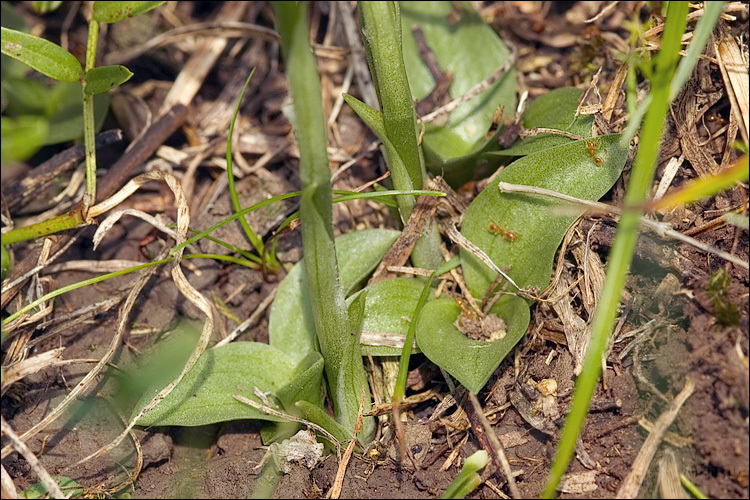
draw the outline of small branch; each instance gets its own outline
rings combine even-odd
[[[19,437],[9,425],[4,418],[1,418],[2,433],[10,439],[12,447],[22,455],[27,462],[34,473],[36,473],[40,480],[46,487],[51,495],[55,498],[67,498],[60,489],[58,485],[52,478],[33,453]]]

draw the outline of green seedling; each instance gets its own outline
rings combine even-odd
[[[64,476],[52,476],[52,478],[57,484],[62,492],[70,498],[76,498],[81,497],[84,493],[84,487],[74,480]],[[18,493],[18,498],[30,499],[47,498],[49,494],[48,488],[41,482],[37,482]]]
[[[619,177],[627,156],[619,134],[589,138],[592,117],[575,116],[580,90],[562,89],[536,101],[525,116],[524,126],[565,129],[569,136],[545,134],[524,139],[502,152],[488,137],[487,109],[493,115],[502,94],[506,113],[515,106],[515,95],[501,92],[509,82],[502,80],[477,102],[454,112],[444,124],[426,126],[422,148],[412,98],[417,95],[411,75],[404,68],[412,23],[422,16],[417,5],[385,3],[363,2],[359,4],[365,43],[382,113],[347,95],[346,100],[383,141],[397,193],[388,195],[405,221],[425,180],[425,164],[443,165],[456,182],[473,175],[482,167],[520,157],[505,168],[472,203],[464,218],[461,234],[480,249],[527,293],[522,297],[510,286],[489,311],[505,323],[505,333],[498,341],[472,340],[454,324],[462,311],[453,298],[432,299],[432,280],[436,275],[460,264],[469,290],[474,297],[484,297],[497,280],[497,274],[468,250],[447,264],[434,259],[437,239],[425,238],[411,259],[435,270],[429,279],[392,279],[358,290],[400,233],[393,230],[358,231],[334,238],[331,217],[332,197],[318,74],[309,44],[306,4],[282,3],[274,4],[294,104],[289,115],[300,146],[301,190],[275,199],[300,195],[304,257],[280,284],[269,318],[269,343],[237,342],[206,351],[169,396],[137,422],[141,425],[199,425],[245,417],[274,423],[263,432],[267,440],[281,439],[294,430],[277,424],[300,417],[324,429],[332,444],[352,438],[362,390],[367,388],[362,365],[363,352],[379,355],[403,354],[394,400],[403,398],[406,369],[414,337],[420,351],[474,393],[482,389],[493,372],[526,332],[530,318],[530,294],[548,285],[554,256],[565,232],[582,211],[557,215],[555,203],[543,198],[498,191],[499,181],[539,187],[594,201],[604,195]],[[620,239],[612,251],[605,293],[608,300],[594,323],[595,332],[569,420],[546,495],[553,494],[557,479],[564,472],[590,398],[629,264],[639,219],[626,210],[620,231],[633,241]],[[652,106],[646,114],[642,145],[628,195],[628,207],[642,206],[651,180],[653,163],[675,69],[686,9],[672,2],[656,71],[643,71],[653,77]],[[461,68],[451,69],[446,61],[465,59],[471,64],[477,59],[463,53],[465,42],[440,43],[435,37],[446,35],[446,28],[421,24],[421,30],[445,71],[460,79]],[[404,347],[362,345],[360,334],[369,331],[383,332],[401,340]],[[452,8],[472,20],[468,4],[426,3],[443,14],[431,17],[435,23],[446,23]],[[158,381],[144,389],[132,415],[138,413],[165,384]],[[449,496],[465,495],[477,481],[478,463],[459,488],[445,493]],[[362,445],[373,436],[373,421],[366,421],[359,439]],[[326,386],[334,403],[335,419],[325,411],[323,403]],[[235,214],[222,223],[240,218],[263,203],[243,210],[235,202]],[[515,240],[490,230],[490,224],[514,230]],[[469,87],[503,62],[494,61],[475,77]],[[206,235],[217,226],[194,236],[178,248]],[[234,393],[254,403],[249,406],[230,396]],[[459,56],[448,56],[450,48],[459,49]],[[483,121],[468,121],[475,111]]]
[[[95,67],[95,61],[100,23],[114,23],[153,9],[164,2],[94,2],[89,26],[85,64],[83,67],[75,56],[54,43],[18,30],[2,27],[1,49],[3,54],[21,62],[54,80],[79,84],[83,107],[83,135],[86,151],[86,189],[80,211],[44,223],[47,227],[43,233],[57,232],[79,224],[82,218],[84,224],[92,223],[87,211],[96,202],[96,154],[94,140],[95,129],[94,96],[105,93],[127,81],[133,75],[128,69],[120,65],[100,67]],[[16,146],[13,155],[27,155],[44,142],[38,139],[47,136],[49,126],[43,122],[26,120],[18,124],[29,134],[29,141],[22,146]],[[20,234],[25,237],[34,237],[41,232],[32,230]],[[11,124],[4,122],[3,131],[9,131]],[[11,240],[19,241],[18,236],[11,236]]]
[[[482,482],[478,472],[486,466],[489,460],[488,453],[484,450],[479,450],[466,459],[462,468],[458,475],[451,484],[440,497],[444,499],[463,498],[468,494],[475,490]]]

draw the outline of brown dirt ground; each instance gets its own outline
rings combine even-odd
[[[573,459],[568,473],[593,472],[592,490],[558,493],[561,498],[614,497],[648,433],[637,423],[642,417],[654,422],[690,376],[697,386],[672,425],[672,441],[661,445],[638,496],[657,496],[657,462],[672,453],[681,471],[711,498],[748,498],[748,271],[690,247],[643,235],[624,297],[626,310],[582,436],[582,446],[592,461]],[[26,443],[52,475],[68,475],[87,487],[86,494],[146,498],[251,496],[264,452],[256,422],[238,422],[195,428],[155,428],[134,430],[143,448],[143,467],[133,485],[127,480],[137,461],[132,441],[127,441],[110,454],[75,468],[68,467],[116,437],[123,425],[106,376],[71,410]],[[254,40],[238,62],[242,42],[232,38],[190,108],[188,123],[167,142],[176,149],[220,139],[196,172],[191,202],[197,228],[207,227],[231,212],[224,187],[210,210],[202,209],[223,172],[208,160],[223,157],[223,126],[207,133],[203,114],[217,107],[221,93],[241,66],[257,67],[238,127],[249,140],[238,148],[250,164],[271,148],[277,150],[265,166],[237,182],[245,204],[259,189],[277,194],[299,188],[294,151],[280,146],[291,129],[280,111],[286,88],[276,43]],[[629,40],[624,23],[634,15],[634,4],[622,1],[594,24],[581,22],[604,8],[605,2],[480,2],[483,16],[519,49],[518,70],[532,99],[558,87],[574,85],[584,88],[601,66],[600,87],[604,95],[620,64],[612,56],[616,46]],[[570,405],[574,362],[565,342],[564,325],[551,307],[538,305],[525,339],[500,367],[479,396],[490,421],[504,445],[522,496],[535,497],[542,491],[556,447],[558,420],[547,434],[531,426],[524,416],[524,398],[531,404],[536,396],[525,381],[553,378],[558,382],[557,404],[562,415]],[[412,407],[407,425],[428,432],[424,447],[414,448],[419,470],[398,466],[384,442],[373,455],[354,455],[345,475],[342,498],[430,498],[439,496],[455,477],[462,461],[480,446],[463,410],[471,407],[467,400],[448,408],[442,421],[429,421],[448,389],[441,375],[422,356],[416,356],[409,379],[411,394],[433,389],[439,395]],[[2,389],[2,417],[20,433],[42,419],[92,366],[83,362],[43,370]],[[738,208],[747,215],[747,185],[739,185],[721,194],[664,215],[678,229],[747,261],[749,232],[724,223],[710,224],[727,211]],[[206,260],[197,260],[187,278],[206,295],[218,294],[237,318],[248,318],[281,277]],[[734,126],[723,81],[715,64],[704,62],[691,82],[704,101],[678,100],[679,110],[699,115],[694,129],[712,161],[720,163]],[[120,92],[155,110],[191,51],[190,41],[179,47],[170,44],[126,63],[137,76]],[[144,261],[158,250],[161,236],[149,243],[150,226],[135,220],[122,220],[96,252],[91,245],[91,228],[57,261],[127,259]],[[100,48],[104,54],[140,43],[151,31],[215,18],[219,4],[185,2],[111,28]],[[118,312],[115,307],[36,344],[27,355],[65,346],[64,359],[99,359],[112,337]],[[179,296],[164,269],[148,283],[134,309],[130,324],[162,330],[179,314],[198,317],[196,310]],[[332,454],[312,471],[300,466],[281,478],[275,497],[318,498],[329,493],[339,462]],[[333,129],[333,168],[363,151],[374,139],[345,105]],[[392,216],[376,205],[359,201],[334,210],[337,232],[395,224]],[[70,292],[56,300],[53,318],[128,290],[129,276]],[[16,6],[32,25],[42,24],[49,39],[68,29],[73,51],[85,46],[85,24],[80,14],[66,27],[67,4],[56,14],[38,18],[25,2]],[[669,158],[686,155],[675,177],[674,187],[694,177],[702,160],[683,148],[674,113],[663,147],[657,183]],[[332,49],[318,59],[329,114],[349,63],[344,49]],[[579,238],[605,260],[614,231],[606,219],[584,219],[579,226]],[[313,6],[314,39],[324,45],[347,48],[339,25],[331,22],[329,3]],[[370,153],[336,180],[335,188],[349,190],[382,174],[382,160]],[[493,498],[510,493],[503,473],[489,465],[471,498]],[[12,452],[1,463],[18,491],[38,481],[25,459]],[[130,203],[144,210],[175,216],[166,191],[152,188]],[[149,345],[154,336],[130,334],[113,363],[122,363]],[[18,338],[33,339],[45,332],[32,326],[17,330],[3,345],[3,367],[10,363]],[[69,270],[46,274],[49,290],[93,276],[89,271]],[[281,260],[294,263],[301,255],[298,230],[280,238]],[[3,169],[3,191],[34,166],[58,151],[44,151],[16,171]],[[291,204],[263,214],[252,223],[268,232],[295,208]],[[268,5],[260,3],[249,6],[242,20],[273,26]],[[747,4],[725,26],[732,34],[747,33]],[[265,316],[240,339],[264,341],[268,336]],[[584,321],[589,319],[577,288],[571,292],[571,307]],[[220,314],[215,337],[225,336],[237,323]],[[235,227],[218,237],[244,245],[241,233]],[[107,165],[122,150],[100,153],[99,165]],[[622,199],[623,179],[607,199],[615,204]],[[573,270],[580,262],[570,247],[564,257]],[[727,275],[723,286],[710,285],[720,271]],[[118,127],[125,118],[119,114],[105,129]],[[174,168],[182,173],[193,155]],[[4,318],[17,307],[15,303],[2,311]],[[637,12],[643,21],[649,16],[645,7]],[[33,205],[11,213],[33,213]],[[481,182],[461,192],[476,192]]]

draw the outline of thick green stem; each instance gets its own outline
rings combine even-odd
[[[362,393],[369,402],[370,394],[359,348],[359,336],[350,322],[340,278],[335,251],[332,218],[332,192],[330,184],[330,170],[326,149],[325,121],[322,106],[320,79],[310,44],[307,20],[308,2],[275,2],[273,6],[278,25],[293,104],[293,124],[300,151],[300,174],[303,190],[300,210],[306,271],[310,288],[310,297],[320,350],[324,358],[327,378],[333,400],[338,422],[353,434]],[[373,438],[375,427],[373,417],[365,417],[359,441],[366,442]]]
[[[53,234],[64,230],[76,228],[85,223],[82,216],[82,211],[76,210],[69,213],[28,226],[15,229],[4,234],[0,237],[2,246],[9,245],[20,242]]]
[[[395,189],[421,189],[427,179],[423,156],[418,143],[418,131],[415,109],[403,59],[400,12],[398,2],[359,1],[361,31],[367,53],[368,61],[383,115],[386,134],[394,151],[388,150],[388,161]],[[431,231],[428,226],[412,252],[414,266],[433,269],[443,262],[439,247],[440,236],[434,224]],[[415,205],[414,197],[399,197],[399,211],[404,222],[408,219]]]
[[[96,202],[96,157],[95,134],[94,106],[93,95],[89,95],[84,92],[82,84],[84,128],[85,160],[86,160],[86,190],[83,198],[82,207],[82,212],[84,217],[88,222],[88,213],[89,207],[93,206]],[[99,22],[93,19],[89,23],[86,58],[85,71],[88,71],[95,67],[95,62],[99,28]]]

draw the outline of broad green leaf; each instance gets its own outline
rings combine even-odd
[[[55,96],[55,88],[43,81],[24,77],[11,77],[4,80],[3,88],[6,93],[8,104],[2,112],[8,116],[36,115],[51,116],[56,112],[59,103]],[[55,82],[77,87],[77,101],[81,101],[80,87],[77,83],[61,82]]]
[[[3,85],[2,92],[2,109],[4,110],[7,104],[7,100],[5,96],[5,89],[6,79],[13,77],[19,78],[23,78],[29,67],[19,61],[2,54],[0,57],[0,73]],[[0,3],[0,22],[3,27],[22,32],[29,33],[30,29],[21,15],[5,0]]]
[[[83,487],[73,479],[63,476],[52,476],[52,478],[58,485],[63,493],[69,496],[67,498],[77,498],[83,495],[84,491]],[[18,493],[18,497],[28,499],[47,498],[49,493],[47,487],[41,482],[37,482]]]
[[[323,380],[324,360],[318,351],[311,351],[296,368],[292,380],[288,383],[275,394],[277,398],[286,412],[295,415],[300,413],[295,403],[299,401],[307,401],[314,405],[323,406],[325,394]],[[273,422],[263,426],[261,433],[263,443],[267,445],[273,442],[279,442],[292,436],[302,427],[299,423],[292,421]]]
[[[42,147],[46,139],[48,131],[48,123],[46,118],[35,116],[22,116],[18,118],[11,118],[3,116],[0,120],[0,128],[2,136],[2,141],[0,141],[0,157],[2,162],[17,161],[24,161],[33,155],[36,151]]]
[[[308,292],[307,279],[304,267],[304,260],[299,261],[280,284],[270,312],[269,323],[269,343],[286,353],[295,363],[300,361],[310,352],[315,349],[315,327]],[[398,236],[399,232],[394,230],[372,229],[344,234],[336,239],[336,252],[342,284],[346,295],[376,267],[382,257]]]
[[[573,120],[582,91],[575,88],[560,88],[552,91],[536,99],[529,107],[524,116],[524,128],[529,129],[536,127],[541,127],[555,129],[585,137],[590,137],[594,117],[590,115],[580,115]],[[536,136],[521,139],[508,149],[493,152],[487,154],[505,156],[522,156],[556,146],[569,143],[575,140],[565,136],[546,133],[541,133]]]
[[[53,144],[83,138],[83,120],[81,94],[81,87],[80,83],[64,82],[55,82],[51,86],[39,81],[28,79],[9,78],[5,82],[5,88],[9,100],[6,112],[20,117],[26,115],[48,119],[48,131],[40,146]],[[94,95],[95,129],[99,130],[108,112],[110,99],[107,94]]]
[[[567,205],[565,215],[556,214],[559,203],[539,196],[501,193],[496,186],[500,181],[541,187],[577,197],[596,200],[605,194],[619,177],[628,153],[618,146],[619,134],[591,139],[596,147],[596,160],[592,157],[585,140],[545,149],[521,158],[504,169],[471,204],[464,217],[461,233],[486,253],[499,269],[504,269],[519,286],[544,289],[550,281],[554,256],[567,229],[584,210],[579,207]],[[478,392],[511,349],[521,339],[529,323],[529,310],[526,300],[506,294],[497,301],[491,310],[506,322],[506,335],[500,340],[493,342],[474,341],[458,330],[454,323],[460,312],[460,307],[446,299],[427,304],[418,324],[417,339],[422,352],[432,361],[445,369],[471,391]],[[472,254],[461,248],[461,255],[465,281],[473,297],[483,297],[497,275]],[[516,238],[509,238],[498,229],[511,232]]]
[[[224,421],[248,418],[276,421],[283,420],[264,413],[240,402],[232,397],[233,392],[257,400],[253,394],[255,386],[265,392],[275,393],[291,381],[296,374],[296,368],[284,353],[266,344],[251,342],[236,342],[218,348],[205,350],[193,368],[168,397],[140,420],[138,425],[168,425],[195,426]],[[116,374],[121,390],[118,399],[134,402],[133,416],[180,373],[200,334],[202,326],[201,322],[183,319],[159,342],[130,367],[125,367],[125,375]]]
[[[322,427],[334,436],[339,442],[344,443],[352,438],[351,433],[347,432],[346,428],[338,422],[319,406],[306,401],[298,401],[296,406],[302,414],[302,418],[317,424]]]
[[[395,278],[382,281],[366,288],[367,294],[362,332],[377,332],[406,337],[409,324],[408,319],[412,316],[425,282],[410,278]],[[361,349],[363,356],[368,352],[374,356],[398,356],[402,353],[400,347],[377,346],[362,344]]]
[[[68,52],[58,45],[50,41],[21,32],[2,27],[2,53],[20,61],[43,74],[53,79],[70,82],[78,82],[84,71],[74,55]]]
[[[85,77],[84,92],[89,95],[104,93],[126,82],[133,76],[132,72],[122,65],[113,65],[109,66],[103,66],[94,68],[86,72]]]
[[[453,299],[443,298],[427,303],[424,308],[417,327],[417,342],[422,352],[434,363],[447,371],[469,390],[475,393],[479,392],[500,363],[524,335],[530,319],[529,307],[523,298],[509,296],[500,300],[491,310],[506,322],[506,334],[502,339],[492,342],[473,340],[457,329],[454,323],[462,311]]]
[[[256,387],[262,391],[274,393],[290,381],[294,373],[294,365],[284,353],[267,344],[252,342],[234,342],[218,348],[205,350],[193,368],[170,394],[151,411],[138,421],[139,426],[166,425],[197,426],[226,421],[242,419],[254,419],[274,421],[285,420],[263,412],[233,399],[232,394],[239,393],[251,399],[259,401],[253,392]],[[134,411],[133,416],[163,388],[161,383],[145,391]]]
[[[619,134],[591,138],[595,146],[598,165],[588,148],[586,139],[547,149],[525,156],[505,168],[474,200],[465,214],[461,232],[488,255],[500,269],[504,269],[519,286],[543,289],[549,284],[555,253],[567,229],[584,210],[578,206],[565,205],[566,215],[555,214],[561,202],[540,196],[499,192],[497,185],[501,181],[540,187],[590,200],[597,200],[607,192],[619,177],[628,153],[618,145]],[[466,283],[474,297],[483,297],[490,284],[495,280],[496,274],[470,253],[460,249]],[[512,242],[502,234],[490,231],[490,223],[517,236]]]
[[[422,99],[430,93],[436,84],[426,65],[420,56],[411,26],[419,26],[424,34],[426,43],[434,54],[442,71],[451,73],[454,77],[449,90],[451,100],[459,98],[499,68],[511,53],[494,31],[484,23],[469,2],[410,1],[401,3],[403,51],[410,86],[415,99]],[[444,162],[473,152],[481,146],[490,127],[497,108],[501,106],[506,114],[512,114],[516,108],[515,72],[511,69],[488,89],[453,111],[447,123],[441,127],[428,126],[422,146]]]
[[[95,1],[93,9],[93,19],[99,22],[110,23],[114,23],[149,11],[165,3],[164,1]]]
[[[308,401],[313,404],[322,405],[324,400],[323,379],[324,360],[318,351],[311,351],[295,368],[294,373],[289,381],[280,390],[276,392],[276,396],[287,411],[291,409],[295,402],[302,400]]]

